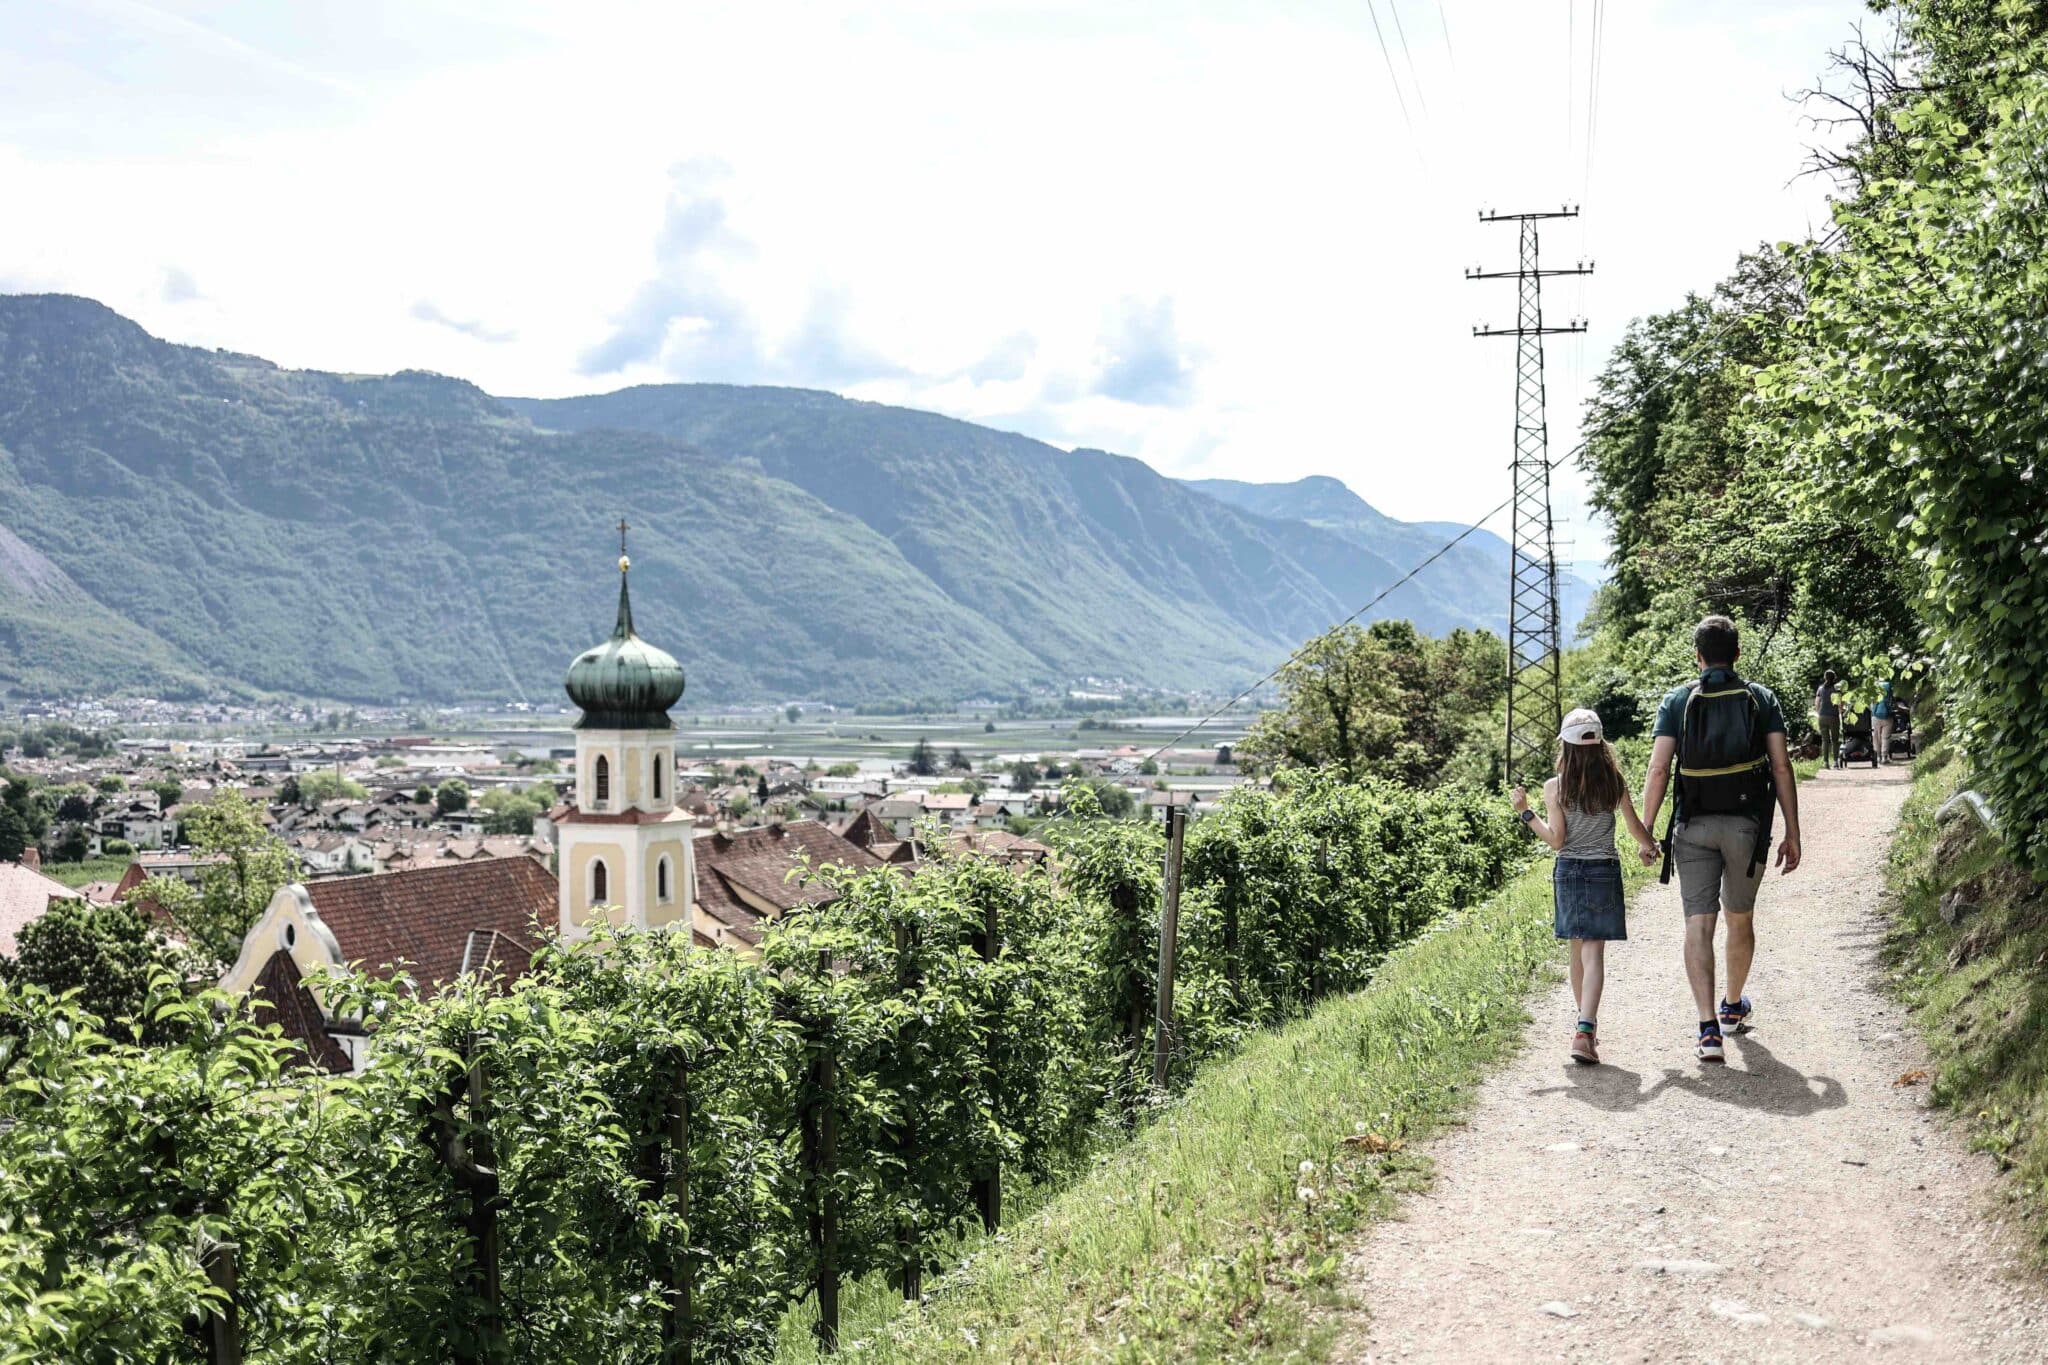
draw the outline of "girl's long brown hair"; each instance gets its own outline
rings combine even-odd
[[[1560,796],[1566,806],[1588,813],[1611,811],[1618,808],[1627,795],[1627,783],[1612,746],[1603,740],[1593,745],[1561,742],[1555,768],[1560,780]]]

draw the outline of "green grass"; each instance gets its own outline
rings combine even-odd
[[[1342,1251],[1360,1227],[1389,1213],[1398,1194],[1427,1182],[1429,1162],[1412,1146],[1457,1120],[1485,1069],[1512,1053],[1522,1035],[1529,992],[1556,974],[1548,861],[1526,871],[1505,892],[1394,953],[1368,988],[1324,1003],[1301,1022],[1256,1036],[1238,1055],[1209,1067],[1165,1113],[995,1240],[976,1239],[921,1309],[906,1310],[883,1294],[857,1293],[843,1319],[844,1358],[863,1361],[1062,1360],[1099,1355],[1122,1361],[1320,1359],[1335,1336]],[[780,1359],[809,1359],[798,1332],[789,1332]],[[1626,861],[1632,885],[1649,874]]]
[[[42,870],[46,876],[69,887],[77,888],[93,881],[118,881],[125,873],[132,860],[129,854],[93,858],[77,862],[45,864]]]
[[[1922,759],[1893,850],[1890,869],[1892,923],[1887,944],[1895,991],[1908,1006],[1934,1058],[1933,1099],[1965,1119],[1973,1148],[1991,1153],[2010,1178],[2004,1189],[2035,1234],[2037,1250],[2048,1257],[2048,890],[2028,879],[2005,859],[1997,842],[1966,815],[1942,827],[1934,822],[1938,805],[1967,780],[1961,763],[1939,748]],[[1950,922],[1941,911],[1942,898],[1952,890],[1977,907]]]

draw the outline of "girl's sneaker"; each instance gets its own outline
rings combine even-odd
[[[1725,1055],[1722,1035],[1717,1027],[1703,1027],[1700,1032],[1696,1049],[1696,1056],[1702,1063],[1725,1063]]]
[[[1745,993],[1736,1003],[1724,1001],[1719,1005],[1718,1020],[1723,1030],[1741,1033],[1747,1032],[1750,1026],[1749,1021],[1753,1011],[1753,1005]]]
[[[1583,1065],[1596,1065],[1599,1061],[1594,1033],[1582,1028],[1575,1031],[1571,1047],[1571,1056],[1574,1062]]]

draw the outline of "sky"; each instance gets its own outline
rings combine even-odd
[[[84,293],[174,341],[255,353],[290,366],[356,372],[428,368],[503,394],[553,396],[674,380],[791,384],[944,412],[1061,444],[1134,454],[1170,475],[1274,481],[1329,474],[1399,518],[1470,521],[1507,497],[1513,418],[1512,341],[1472,338],[1475,323],[1513,324],[1514,283],[1465,281],[1468,266],[1513,267],[1515,228],[1478,222],[1479,209],[1584,208],[1543,231],[1545,266],[1593,260],[1596,274],[1551,283],[1546,320],[1587,317],[1585,336],[1552,339],[1548,366],[1552,452],[1570,449],[1587,385],[1630,320],[1712,287],[1743,249],[1825,228],[1825,184],[1799,173],[1814,132],[1793,100],[1863,13],[1858,0],[1404,0],[975,4],[954,0],[720,4],[505,0],[5,0],[0,7],[0,291]],[[1569,468],[1557,487],[1562,558],[1595,559],[1605,546]]]

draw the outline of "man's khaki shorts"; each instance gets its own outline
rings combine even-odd
[[[1735,913],[1752,913],[1766,858],[1751,867],[1759,831],[1757,822],[1744,816],[1711,814],[1690,817],[1674,831],[1672,855],[1680,885],[1684,914],[1688,917],[1725,911]]]

